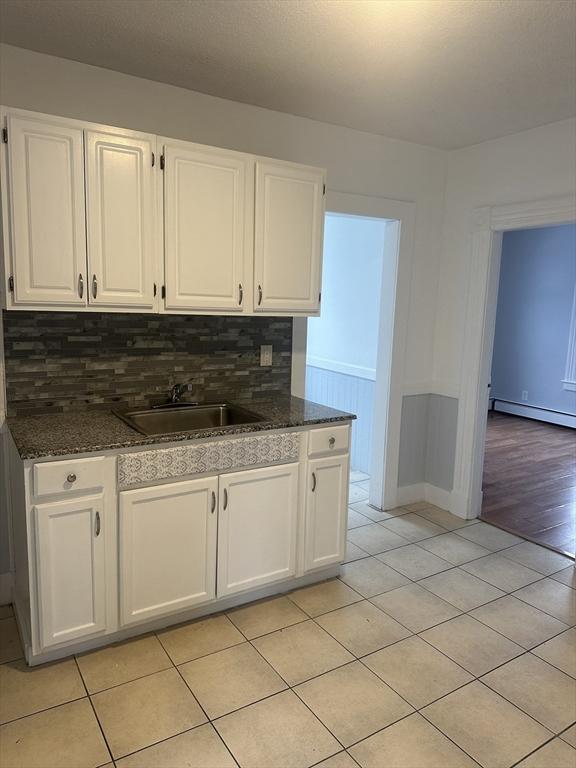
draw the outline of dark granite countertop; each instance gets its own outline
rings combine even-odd
[[[241,434],[350,420],[356,416],[309,401],[294,397],[276,398],[273,402],[256,401],[239,403],[262,416],[262,422],[162,435],[145,436],[133,429],[110,411],[89,411],[74,413],[9,417],[7,423],[17,448],[22,459],[34,459],[167,443]]]

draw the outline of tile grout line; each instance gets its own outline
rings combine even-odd
[[[79,675],[86,693],[87,698],[92,711],[101,734],[110,758],[115,766],[115,756],[114,756],[107,738],[102,724],[98,716],[96,709],[89,693],[75,654],[73,655],[74,662]]]

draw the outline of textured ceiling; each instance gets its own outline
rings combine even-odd
[[[0,38],[3,42],[242,102],[450,150],[569,117],[575,113],[576,31],[576,3],[572,0],[0,0]]]

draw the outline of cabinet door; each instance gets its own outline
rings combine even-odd
[[[86,255],[83,144],[82,131],[57,120],[22,118],[8,115],[8,179],[11,212],[12,262],[15,304],[60,305],[84,305],[86,301]]]
[[[51,646],[103,632],[106,623],[105,560],[103,495],[95,495],[76,499],[42,504],[34,508],[40,637],[41,645],[45,649]]]
[[[154,222],[156,218],[152,160],[152,154],[155,149],[155,138],[147,135],[127,136],[120,134],[85,131],[85,143],[87,210],[89,303],[103,306],[152,308],[154,303],[155,264],[154,259],[155,247]]]
[[[348,455],[311,460],[308,464],[308,487],[306,511],[304,567],[306,571],[328,566],[342,561],[345,556],[349,462]]]
[[[298,479],[298,463],[228,474],[220,477],[220,496],[218,540],[218,597],[257,587],[294,576],[296,567],[296,542]]]
[[[255,251],[255,268],[254,307],[258,311],[318,312],[320,307],[320,294],[323,236],[324,196],[324,172],[316,169],[258,160],[256,164]]]
[[[207,478],[120,492],[120,600],[121,624],[128,625],[167,614],[171,614],[215,598],[217,509],[218,478]]]
[[[166,309],[180,309],[242,311],[244,303],[244,284],[243,271],[247,210],[246,182],[254,161],[241,154],[194,145],[185,146],[167,143],[164,150],[165,163],[164,186]]]

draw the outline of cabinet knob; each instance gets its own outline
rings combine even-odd
[[[73,483],[75,482],[77,478],[76,474],[72,473],[69,473],[67,477],[67,482],[72,484]]]
[[[336,441],[335,437],[330,437],[329,440],[329,447],[332,448],[335,446]]]

